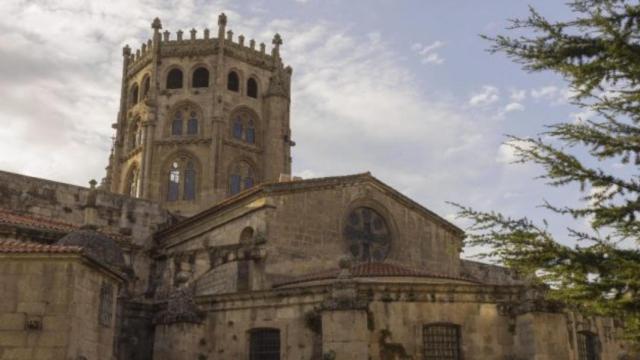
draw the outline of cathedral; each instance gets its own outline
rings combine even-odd
[[[121,94],[113,144],[104,180],[82,187],[0,171],[0,359],[103,360],[604,360],[635,359],[628,344],[621,339],[621,320],[584,316],[543,298],[543,290],[507,268],[461,259],[464,231],[368,173],[309,179],[292,176],[290,113],[292,68],[281,59],[282,38],[277,33],[269,47],[229,31],[225,14],[218,16],[217,31],[165,32],[159,18],[151,22],[152,38],[135,51],[124,46]]]

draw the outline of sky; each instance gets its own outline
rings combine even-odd
[[[198,29],[210,28],[216,34],[217,15],[224,10],[228,17],[228,29],[270,45],[274,33],[280,33],[284,41],[281,51],[284,62],[293,68],[291,117],[294,173],[305,178],[371,171],[373,175],[451,221],[464,227],[448,200],[482,210],[493,210],[517,217],[548,218],[551,230],[560,234],[565,227],[576,225],[569,219],[548,214],[537,206],[545,199],[556,204],[575,203],[583,195],[574,189],[554,189],[535,179],[543,170],[533,165],[515,165],[513,153],[504,143],[506,134],[533,136],[545,130],[543,125],[592,117],[569,103],[567,83],[561,78],[551,73],[528,74],[504,55],[487,53],[490,43],[479,36],[506,33],[507,19],[527,16],[529,2],[549,19],[565,19],[570,16],[562,1],[550,0],[493,0],[480,3],[476,0],[325,0],[159,1],[3,0],[0,13],[0,121],[0,169],[85,186],[89,180],[103,178],[118,108],[123,45],[128,44],[136,49],[151,36],[150,23],[157,16],[168,31]]]

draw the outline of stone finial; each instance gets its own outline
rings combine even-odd
[[[223,13],[221,13],[218,18],[218,25],[221,26],[226,26],[227,22],[227,16]]]
[[[265,53],[266,49],[266,45],[264,43],[260,43],[260,51],[263,55]]]
[[[283,43],[283,41],[280,35],[281,34],[276,33],[273,38],[272,43],[275,47],[277,50]]]
[[[141,45],[141,49],[143,54],[146,53],[147,49],[147,47],[146,43],[144,43]]]
[[[249,45],[251,49],[255,49],[255,47],[256,43],[254,39],[251,39],[249,43]]]
[[[244,35],[240,35],[238,38],[238,41],[240,46],[244,46],[244,43],[245,39]]]
[[[183,32],[182,30],[178,30],[176,34],[177,34],[177,39],[178,41],[182,41],[183,37]]]
[[[205,28],[203,32],[204,34],[204,39],[209,39],[210,37],[210,30],[207,28]]]
[[[167,29],[165,32],[164,30],[163,37],[164,41],[169,41],[170,37],[170,33]]]
[[[191,40],[195,40],[196,38],[197,30],[194,28],[193,27],[190,31],[190,38]]]
[[[152,42],[153,43],[151,39],[150,38],[147,42],[147,47],[149,50],[152,46]]]
[[[151,25],[151,28],[154,29],[155,32],[159,32],[160,29],[162,29],[162,25],[160,20],[157,16],[153,21]]]
[[[131,55],[131,48],[127,45],[126,44],[123,48],[123,56],[127,57]]]
[[[135,54],[135,58],[136,60],[140,58],[141,54],[141,53],[140,49],[137,49]]]
[[[86,202],[84,208],[84,227],[91,228],[95,228],[97,225],[97,212],[96,208],[97,198],[97,190],[96,188],[97,182],[94,178],[89,181],[90,188],[88,193]]]
[[[234,31],[230,30],[228,31],[227,32],[227,40],[232,41],[233,41],[233,32]]]

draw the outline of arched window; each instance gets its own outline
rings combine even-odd
[[[582,331],[577,333],[578,347],[578,360],[599,360],[599,344],[598,337],[596,334],[586,331]]]
[[[252,241],[254,235],[254,231],[252,227],[245,227],[242,231],[240,235],[240,243],[247,243]]]
[[[249,118],[247,124],[246,134],[245,139],[247,143],[254,144],[255,142],[255,126],[253,118]]]
[[[198,122],[197,115],[195,111],[191,111],[190,114],[187,124],[187,134],[190,135],[196,135],[198,132]]]
[[[136,104],[137,104],[139,96],[139,88],[137,83],[131,87],[130,94],[130,105],[132,106]]]
[[[176,136],[185,135],[185,128],[186,130],[186,135],[197,135],[199,130],[199,123],[200,113],[195,106],[188,104],[179,107],[172,113],[171,122],[171,135]]]
[[[182,131],[183,117],[183,112],[179,110],[175,112],[171,128],[171,134],[174,135],[182,135],[183,129]]]
[[[192,79],[192,87],[197,88],[208,87],[209,85],[209,72],[207,69],[203,67],[199,67],[193,72]]]
[[[258,88],[257,81],[253,78],[249,78],[247,82],[247,94],[249,97],[256,98],[258,97]]]
[[[238,92],[239,90],[239,77],[237,73],[233,71],[231,71],[230,73],[229,71],[227,85],[228,90]]]
[[[189,156],[181,156],[171,162],[168,171],[167,201],[177,201],[181,199],[187,201],[195,200],[197,195],[197,171],[195,162]]]
[[[128,179],[128,187],[127,192],[130,196],[135,198],[139,197],[140,193],[140,180],[139,176],[140,172],[137,165],[133,165],[131,168]]]
[[[424,360],[462,360],[461,351],[460,328],[458,325],[445,323],[436,323],[434,324],[428,324],[423,326],[423,332]]]
[[[179,162],[175,161],[171,164],[169,172],[168,182],[167,201],[174,201],[178,200],[179,196],[180,175]]]
[[[233,114],[231,118],[232,120],[231,130],[231,134],[234,139],[243,141],[249,144],[256,144],[256,120],[254,116],[250,113],[246,111],[242,111]]]
[[[143,79],[142,86],[142,97],[143,99],[148,97],[149,89],[150,91],[150,78],[151,77],[147,76]]]
[[[249,334],[250,342],[249,360],[280,360],[280,330],[271,328],[258,328],[250,330]]]
[[[173,69],[167,74],[166,87],[168,89],[179,89],[183,87],[183,74],[181,70],[179,69]]]
[[[229,177],[229,191],[230,195],[234,195],[240,192],[240,191],[248,189],[254,186],[255,182],[255,178],[254,171],[248,163],[244,161],[240,161],[232,166]]]
[[[183,200],[195,200],[196,186],[195,171],[193,161],[188,161],[184,172],[185,176],[184,187]]]

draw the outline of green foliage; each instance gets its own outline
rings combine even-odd
[[[597,120],[551,124],[538,138],[509,137],[507,144],[513,148],[518,162],[539,164],[544,170],[543,179],[551,186],[559,187],[577,183],[585,194],[580,207],[560,206],[545,202],[544,207],[554,213],[588,221],[593,229],[588,233],[568,229],[568,237],[576,240],[579,246],[571,247],[560,244],[546,228],[526,219],[513,219],[494,212],[480,212],[457,204],[459,216],[473,221],[466,244],[488,249],[482,256],[498,259],[536,282],[547,284],[549,298],[563,301],[577,310],[590,314],[613,316],[624,320],[627,336],[640,344],[640,223],[637,218],[640,207],[640,178],[637,173],[640,160],[640,5],[622,0],[574,0],[568,4],[576,18],[566,21],[549,21],[531,7],[528,18],[511,20],[510,32],[524,32],[518,36],[483,37],[493,43],[489,51],[505,53],[530,72],[551,71],[562,75],[571,86],[573,103],[596,114]],[[622,175],[603,170],[601,165],[614,162],[626,164]],[[620,247],[622,241],[636,243],[631,247]]]

